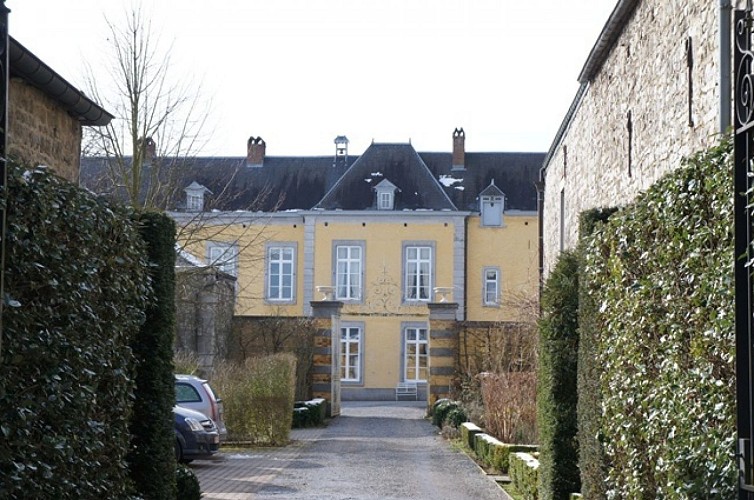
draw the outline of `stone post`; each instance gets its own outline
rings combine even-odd
[[[428,303],[429,311],[429,374],[427,403],[429,408],[439,399],[449,397],[451,385],[456,373],[456,365],[458,349],[458,338],[456,328],[456,313],[459,303],[441,302]]]
[[[327,400],[327,416],[338,416],[340,411],[339,346],[340,312],[344,304],[340,301],[324,300],[322,301],[310,301],[315,328],[312,375],[312,389],[314,398],[323,398]],[[337,342],[333,346],[333,338]]]

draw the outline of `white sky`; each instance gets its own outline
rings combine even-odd
[[[411,142],[418,151],[451,151],[453,128],[466,129],[466,151],[547,151],[577,89],[576,79],[616,0],[213,0],[144,0],[143,9],[151,14],[152,25],[166,47],[172,44],[173,78],[202,83],[202,96],[212,100],[209,134],[201,154],[244,156],[249,136],[262,136],[267,143],[267,155],[333,155],[333,139],[340,134],[350,139],[349,153],[361,154],[371,142]],[[10,34],[78,88],[85,88],[85,60],[97,71],[105,67],[108,31],[103,19],[123,20],[128,0],[8,0]]]

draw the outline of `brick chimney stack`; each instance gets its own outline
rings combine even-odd
[[[247,145],[247,166],[262,166],[264,162],[266,146],[266,144],[261,137],[256,137],[251,136],[248,140]]]
[[[144,166],[151,166],[156,157],[156,143],[150,136],[145,139],[141,139],[140,142],[142,150],[142,161]]]
[[[465,170],[465,133],[463,128],[456,128],[453,133],[453,142],[452,165],[452,170]]]

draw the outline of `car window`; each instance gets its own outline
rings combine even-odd
[[[195,388],[188,384],[182,383],[175,383],[176,398],[176,402],[179,403],[197,402],[201,402],[201,398],[198,392]]]

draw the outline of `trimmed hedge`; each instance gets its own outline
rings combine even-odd
[[[154,291],[154,298],[148,305],[145,322],[131,346],[136,360],[136,382],[135,397],[131,422],[132,448],[128,458],[131,476],[139,493],[147,499],[170,499],[176,497],[176,484],[174,480],[176,467],[174,449],[175,436],[172,409],[175,403],[175,387],[173,363],[173,343],[175,327],[175,223],[166,214],[146,212],[137,216],[141,234],[147,244],[150,276]]]
[[[509,471],[510,462],[510,454],[518,452],[536,452],[538,448],[534,445],[520,445],[503,443],[496,438],[485,433],[478,433],[474,435],[474,442],[473,449],[477,458],[487,465],[505,473]]]
[[[539,462],[532,454],[521,452],[517,452],[510,455],[510,466],[509,473],[511,480],[513,486],[524,500],[538,500],[538,476]]]
[[[537,421],[540,443],[539,494],[542,499],[566,499],[570,493],[581,490],[578,465],[577,418],[577,364],[579,343],[578,324],[578,293],[579,285],[578,270],[579,260],[576,252],[566,251],[561,254],[545,285],[542,295],[542,317],[539,323],[539,358],[537,378]]]
[[[735,449],[734,290],[733,286],[732,147],[728,138],[722,144],[693,156],[679,169],[658,182],[629,207],[614,214],[587,242],[584,270],[589,275],[588,294],[596,305],[595,329],[599,334],[594,343],[595,361],[602,369],[599,380],[602,416],[600,428],[607,465],[604,478],[606,496],[614,498],[735,498],[737,487],[737,467],[732,454]]]
[[[475,424],[471,422],[464,422],[460,427],[461,434],[461,438],[463,442],[469,449],[474,450],[475,446],[475,436],[478,434],[483,432],[482,429]]]
[[[325,399],[321,398],[317,398],[309,401],[299,401],[294,403],[292,426],[294,428],[310,427],[323,425],[325,421],[327,405]]]
[[[592,288],[591,276],[585,271],[584,250],[585,241],[617,210],[613,208],[590,210],[582,213],[580,218],[579,271],[579,343],[577,379],[578,391],[578,401],[577,405],[578,427],[579,465],[582,492],[585,498],[605,498],[605,485],[604,480],[607,470],[602,443],[601,413],[600,375],[602,368],[601,361],[597,357],[597,345],[600,333],[600,326],[596,319],[600,305],[595,296],[587,291]]]
[[[144,320],[144,309],[149,290],[143,241],[129,218],[89,193],[48,172],[43,166],[29,170],[9,161],[5,198],[7,210],[6,275],[0,370],[0,498],[128,498],[132,493],[125,460],[130,438],[128,427],[132,390],[132,357],[129,345]]]

